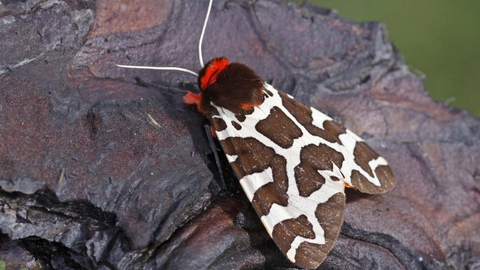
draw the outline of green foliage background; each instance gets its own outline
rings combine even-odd
[[[414,0],[392,1],[370,0],[309,0],[311,4],[337,10],[340,16],[357,22],[366,21],[378,21],[386,24],[390,38],[404,57],[411,71],[415,73],[425,75],[425,85],[432,98],[438,101],[447,103],[455,107],[467,109],[473,115],[480,116],[480,0],[464,0],[460,1],[438,0]],[[304,1],[299,0],[294,2],[301,3]]]

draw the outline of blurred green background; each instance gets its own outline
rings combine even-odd
[[[390,38],[404,57],[411,71],[417,74],[425,74],[425,87],[432,98],[455,107],[467,109],[470,113],[478,117],[480,116],[480,0],[449,1],[445,0],[414,0],[392,1],[370,0],[309,0],[310,4],[335,9],[341,17],[358,22],[367,21],[378,21],[386,24]],[[304,1],[298,0],[292,2],[301,3]]]

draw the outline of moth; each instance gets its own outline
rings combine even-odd
[[[212,60],[203,66],[198,75],[199,94],[188,92],[184,97],[185,103],[195,105],[198,111],[208,119],[216,136],[248,199],[252,204],[265,228],[278,247],[292,263],[305,268],[316,268],[323,262],[339,235],[342,224],[345,205],[345,187],[353,188],[368,194],[379,194],[391,190],[396,184],[392,171],[385,159],[380,156],[357,135],[335,122],[328,116],[313,108],[309,107],[285,93],[268,84],[246,65],[239,63],[230,63],[224,56]],[[200,40],[199,53],[201,56],[201,42],[212,3],[211,0]],[[161,67],[153,69],[170,69]]]

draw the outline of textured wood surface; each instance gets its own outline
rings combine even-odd
[[[135,269],[222,269],[292,267],[268,236],[255,213],[229,173],[225,175],[232,187],[219,196],[217,169],[202,126],[204,120],[192,107],[183,104],[182,94],[196,89],[196,77],[183,73],[119,69],[114,64],[175,66],[199,70],[197,44],[208,1],[143,0],[118,2],[104,1],[20,1],[4,2],[1,7],[0,73],[0,260],[6,261],[7,269],[25,267],[38,268],[37,259],[44,268],[65,269]],[[301,7],[272,0],[242,1],[214,1],[203,47],[205,61],[221,55],[246,64],[278,88],[323,111],[365,139],[375,150],[389,161],[397,180],[397,187],[385,195],[366,195],[353,191],[348,192],[344,227],[336,245],[320,268],[329,269],[475,269],[480,263],[480,121],[464,112],[432,101],[424,89],[422,80],[413,74],[389,40],[384,25],[377,23],[356,24],[340,18],[331,11],[310,6]]]

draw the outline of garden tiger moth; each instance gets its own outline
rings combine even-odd
[[[229,63],[225,57],[216,58],[204,65],[201,53],[202,40],[213,0],[210,1],[199,44],[199,57],[203,67],[198,75],[199,94],[188,92],[184,97],[185,103],[196,105],[198,111],[208,119],[246,195],[272,239],[289,260],[301,267],[314,268],[319,266],[333,247],[340,231],[345,205],[344,187],[350,187],[369,194],[375,194],[387,192],[395,186],[395,180],[386,160],[380,156],[359,137],[349,130],[342,127],[326,115],[313,108],[307,106],[263,81],[255,72],[245,65],[238,63]],[[121,66],[121,67],[184,71],[195,74],[194,72],[180,68]]]

